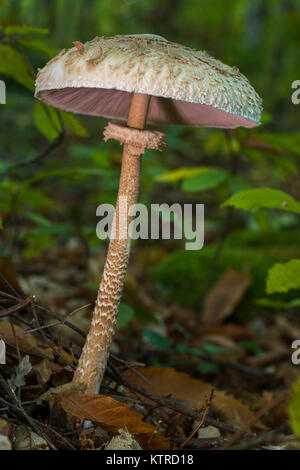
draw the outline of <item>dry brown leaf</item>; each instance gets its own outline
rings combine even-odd
[[[108,396],[89,394],[79,394],[66,397],[61,397],[60,402],[64,410],[74,416],[91,421],[101,426],[106,430],[117,433],[120,428],[125,428],[141,444],[140,437],[144,445],[149,441],[151,436],[155,431],[155,427],[143,421],[143,416],[132,411],[128,405],[119,402]],[[170,449],[169,439],[163,437],[154,435],[151,441],[151,447],[157,449]],[[157,447],[160,443],[163,447]]]
[[[84,392],[85,388],[86,388],[84,384],[72,382],[69,382],[54,388],[50,389],[39,397],[36,401],[38,404],[42,404],[44,402],[48,402],[51,410],[56,400],[62,396],[66,397],[71,395],[78,394]]]
[[[39,342],[34,336],[30,334],[26,334],[22,328],[14,324],[15,336],[11,324],[7,321],[0,321],[0,336],[7,344],[8,349],[12,349],[10,351],[16,355],[16,349],[12,348],[9,348],[9,344],[16,347],[16,340],[17,338],[18,347],[25,352],[39,354],[47,356],[53,359],[53,353],[51,348],[45,347],[45,345]]]
[[[33,370],[36,376],[37,382],[38,384],[45,385],[50,379],[53,373],[59,373],[64,369],[60,365],[50,361],[47,359],[43,359],[43,360],[33,366]]]
[[[177,399],[184,400],[190,403],[192,407],[197,407],[205,405],[206,400],[209,396],[211,391],[212,385],[200,380],[191,378],[190,376],[182,372],[178,372],[172,368],[162,369],[152,366],[150,367],[144,367],[136,368],[137,371],[148,380],[151,384],[146,383],[143,379],[132,370],[128,370],[123,374],[127,380],[140,386],[148,390],[153,393],[163,396],[171,395],[172,398]],[[227,423],[238,428],[245,426],[251,421],[254,427],[264,429],[263,425],[259,420],[255,420],[255,414],[240,400],[220,390],[215,390],[214,397],[212,402],[211,409],[217,413]]]
[[[215,284],[205,297],[201,319],[201,325],[209,327],[220,324],[233,313],[236,307],[243,297],[251,283],[251,278],[248,273],[229,268],[219,281]]]
[[[49,450],[48,444],[43,438],[38,435],[25,425],[19,425],[16,429],[15,435],[14,450]]]
[[[249,327],[244,325],[243,326],[237,325],[230,323],[220,325],[216,325],[211,327],[200,326],[197,337],[193,342],[193,344],[198,342],[204,336],[213,334],[214,335],[219,335],[234,339],[235,340],[249,339],[253,339],[254,336]]]

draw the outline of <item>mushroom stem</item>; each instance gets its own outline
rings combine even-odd
[[[128,235],[128,228],[132,217],[128,216],[128,210],[132,204],[136,203],[138,197],[139,187],[141,155],[132,155],[128,145],[124,145],[118,196],[114,216],[113,229],[115,226],[115,237],[110,240],[107,256],[94,310],[90,329],[74,376],[73,381],[86,385],[86,391],[90,393],[98,393],[103,377],[114,332],[128,264],[130,245],[130,239]],[[127,121],[128,127],[144,129],[146,121],[151,96],[143,94],[134,93],[132,98]],[[124,202],[126,211],[124,215]]]

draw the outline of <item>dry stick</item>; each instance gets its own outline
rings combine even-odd
[[[19,351],[33,357],[35,357],[43,359],[47,359],[52,362],[53,362],[53,358],[49,356],[43,354],[32,352],[34,351],[29,351],[22,348],[19,348]],[[5,344],[9,347],[16,349],[16,345],[14,345],[6,341],[5,340]]]
[[[198,431],[202,426],[204,424],[207,413],[211,405],[214,393],[214,388],[212,388],[209,398],[206,401],[206,403],[204,407],[204,410],[202,418],[200,422],[187,439],[180,445],[179,450],[182,450],[185,445],[187,445],[193,437]]]
[[[45,424],[36,420],[37,419],[31,418],[32,420],[42,427],[46,428],[48,430],[54,434],[70,448],[70,450],[76,450],[76,448],[70,443],[68,439],[67,439],[59,433],[52,427],[49,426],[49,424]]]
[[[0,374],[0,380],[4,386],[4,387],[8,394],[15,403],[15,405],[8,402],[0,397],[0,400],[6,404],[13,407],[13,408],[17,409],[18,412],[21,413],[27,422],[33,430],[34,431],[44,439],[53,450],[57,450],[55,446],[51,443],[48,438],[39,428],[33,421],[31,418],[24,409],[21,402],[18,399],[13,389]]]
[[[48,339],[43,332],[41,332],[43,339],[53,350],[62,360],[74,370],[76,369],[76,368],[73,363],[72,363],[65,358],[65,357]],[[32,303],[33,298],[31,297],[26,299],[26,305],[27,306],[31,303],[32,307],[32,313],[35,319],[35,323],[40,326],[36,329],[38,330],[41,329],[37,315],[35,311],[34,307],[40,308],[44,308],[34,305],[33,307]],[[43,359],[47,359],[53,362],[53,359],[48,356],[38,354],[34,353],[21,349],[19,350],[30,355],[43,358]],[[57,314],[56,314],[52,316],[57,316],[62,317],[60,321],[64,323],[68,326],[71,325],[69,322],[65,321],[64,317],[61,316]],[[25,300],[24,302],[19,304],[18,305],[22,304],[20,308],[24,308],[25,304]],[[10,344],[6,342],[7,345],[13,347],[17,347],[15,346]],[[85,336],[83,332],[82,333],[80,329],[80,333],[84,336]],[[28,299],[30,299],[31,301],[31,302],[27,302]],[[5,294],[7,293],[4,293],[0,292],[0,294]],[[9,297],[13,297],[8,294],[7,294]],[[6,310],[6,314],[7,316],[7,312]]]
[[[148,391],[142,387],[131,382],[121,375],[114,366],[110,365],[111,370],[112,369],[115,376],[114,378],[120,382],[129,389],[147,398],[163,407],[169,408],[178,413],[191,418],[198,420],[202,418],[201,413],[191,409],[189,409],[175,401],[171,399],[160,396]],[[217,420],[210,417],[206,416],[206,422],[216,427],[225,432],[235,433],[235,429],[231,426],[224,423],[221,423]]]
[[[59,350],[46,336],[43,330],[40,331],[40,332],[45,343],[48,344],[51,349],[62,359],[72,368],[75,369],[75,368],[74,364],[67,360],[65,357]],[[39,329],[40,329],[40,325],[39,320],[36,313],[34,306],[33,305],[32,312],[35,319],[35,322],[38,328]]]
[[[163,421],[160,419],[159,419],[155,428],[152,432],[150,437],[147,443],[147,444],[148,449],[152,449],[150,447],[153,439],[156,434],[158,434],[159,429]]]
[[[35,399],[31,402],[23,402],[25,403],[18,402],[15,404],[8,402],[0,396],[0,402],[6,404],[6,409],[10,410],[11,408],[19,413],[21,413],[34,431],[41,435],[46,440],[48,444],[53,450],[57,450],[55,446],[49,440],[48,436],[41,432],[38,427],[40,426],[50,430],[54,434],[59,438],[66,444],[68,445],[71,450],[77,450],[68,440],[47,424],[42,423],[31,417],[26,413],[23,407],[25,404],[35,403]],[[16,397],[12,389],[8,385],[5,380],[0,373],[0,381],[3,385],[9,396],[15,401]],[[36,424],[36,426],[32,426],[32,422]]]
[[[110,352],[110,357],[118,362],[119,362],[124,365],[129,369],[131,370],[144,381],[150,385],[151,383],[146,377],[137,370],[134,368],[140,366],[144,366],[144,364],[138,363],[131,364],[111,353]]]
[[[41,327],[34,307],[40,308],[39,306],[33,305],[33,298],[34,297],[30,296],[22,302],[15,306],[8,309],[5,312],[5,317],[8,313],[8,310],[10,311],[10,314],[14,314],[17,311],[31,304],[31,311],[36,323],[38,326],[37,330],[41,330]],[[73,363],[67,360],[63,354],[58,350],[46,336],[43,331],[41,331],[42,338],[65,363],[75,370],[76,368]],[[53,362],[53,359],[47,356],[35,354],[22,349],[22,351],[30,355],[47,359]],[[6,280],[0,273],[2,279],[6,286],[11,290],[16,293],[18,299],[19,296],[10,285]],[[17,340],[16,342],[16,346],[11,345],[7,343],[6,344],[12,347],[16,347],[17,352],[21,350],[18,347]],[[62,317],[60,321],[66,324],[70,322],[65,322],[65,318],[57,314],[56,316]],[[5,294],[7,293],[0,292],[0,294]],[[10,297],[14,297],[8,294],[6,294]],[[80,333],[84,336],[83,332]]]
[[[130,146],[125,143],[123,154],[119,188],[113,224],[115,231],[115,238],[110,239],[106,261],[96,302],[90,329],[73,380],[78,383],[84,383],[87,387],[87,391],[91,393],[98,393],[105,371],[111,343],[113,336],[128,263],[129,255],[130,240],[128,229],[131,218],[128,214],[129,208],[137,202],[139,186],[141,155],[131,155]],[[144,94],[134,93],[131,102],[128,117],[127,126],[136,129],[144,129],[150,101],[150,96]],[[126,208],[121,207],[125,201]],[[120,223],[120,219],[125,219]]]
[[[44,314],[47,314],[63,322],[68,327],[76,332],[84,338],[86,337],[85,333],[78,327],[74,325],[68,321],[64,321],[65,317],[64,316],[59,314],[39,305],[35,304],[37,310]],[[7,292],[0,291],[0,295],[11,299],[16,301],[20,299],[20,297],[17,293],[17,297],[6,293]],[[0,277],[2,276],[0,272]]]
[[[18,341],[15,330],[13,323],[10,322],[11,329],[14,337],[16,350],[17,350],[17,355],[19,363],[21,362],[22,358],[20,352]]]
[[[47,315],[51,316],[64,323],[64,325],[68,327],[79,334],[81,336],[86,339],[86,335],[80,328],[68,321],[65,321],[65,317],[64,316],[59,314],[39,305],[36,305],[36,308],[42,313],[49,314]]]
[[[216,450],[220,447],[226,442],[226,438],[222,437],[217,437],[219,438],[200,438],[202,439],[196,438],[192,438],[190,442],[189,443],[189,449],[202,450],[207,450],[211,449]]]
[[[296,436],[284,436],[277,433],[285,432],[290,429],[288,422],[285,422],[277,428],[266,433],[254,437],[239,444],[232,449],[235,450],[246,450],[252,448],[258,447],[263,445],[274,444],[279,443],[277,444],[288,442],[295,441],[299,442],[299,438]]]
[[[27,306],[33,301],[33,297],[31,295],[21,302],[4,310],[4,311],[0,313],[0,318],[11,315],[21,310]]]
[[[20,299],[21,299],[21,297],[13,287],[6,279],[0,271],[0,278],[1,280],[8,290],[14,294],[15,298]]]
[[[47,325],[43,325],[36,328],[30,329],[32,330],[28,330],[24,333],[30,333],[53,327],[58,326],[65,325],[66,323],[67,318],[71,316],[75,313],[91,305],[90,303],[89,303],[74,310],[66,315],[63,320],[58,320],[58,321]]]
[[[22,360],[22,358],[20,352],[18,340],[13,323],[11,321],[10,324],[14,338],[16,346],[17,353],[18,359],[18,363],[20,364]],[[19,387],[17,388],[18,396],[18,400],[21,401],[21,387]]]

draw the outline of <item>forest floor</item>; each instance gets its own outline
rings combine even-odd
[[[125,289],[126,302],[115,338],[100,395],[89,395],[72,383],[72,377],[89,325],[96,290],[85,279],[96,279],[105,254],[95,258],[86,256],[82,246],[54,248],[30,260],[22,260],[13,268],[6,263],[1,266],[0,307],[0,337],[6,342],[6,364],[0,365],[0,448],[29,449],[205,449],[298,449],[299,443],[289,424],[288,406],[293,385],[298,377],[297,367],[292,363],[292,341],[300,335],[292,310],[286,315],[272,315],[240,321],[233,316],[235,309],[245,294],[250,283],[249,275],[231,268],[208,290],[202,303],[200,322],[195,309],[187,308],[173,302],[167,302],[145,274],[141,251],[135,247]],[[93,425],[85,430],[82,425],[83,418],[91,421]],[[132,319],[132,310],[138,313]]]

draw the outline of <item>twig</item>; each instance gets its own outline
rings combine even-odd
[[[8,173],[12,170],[18,167],[23,167],[31,164],[35,164],[40,163],[55,149],[59,147],[62,143],[64,139],[65,134],[64,129],[52,143],[41,153],[29,160],[22,160],[18,162],[13,163],[4,169],[0,174],[0,180],[7,176]]]
[[[43,359],[47,359],[52,362],[53,362],[53,358],[52,358],[49,356],[42,354],[33,352],[33,351],[26,350],[22,348],[19,348],[19,351],[28,355],[39,358]],[[5,344],[9,347],[16,349],[16,345],[14,345],[10,343],[5,340]]]
[[[131,390],[149,399],[153,402],[158,404],[163,407],[169,408],[178,413],[191,418],[198,420],[202,418],[202,414],[194,410],[187,408],[171,399],[160,396],[148,391],[142,387],[131,382],[127,380],[124,376],[119,373],[115,367],[111,364],[110,366],[113,371],[115,380],[117,380],[125,386]],[[225,432],[229,432],[231,433],[235,432],[233,427],[224,423],[221,423],[217,420],[206,416],[206,422],[216,427]]]
[[[35,304],[36,309],[41,313],[43,314],[47,314],[63,322],[68,327],[76,332],[80,335],[85,339],[86,335],[80,328],[75,325],[74,325],[68,321],[64,321],[65,317],[64,316],[52,311],[48,310],[48,309],[37,304]],[[17,295],[12,295],[2,291],[0,291],[0,295],[4,296],[5,297],[16,301],[20,299],[21,298],[16,292],[15,294]],[[2,275],[0,272],[0,277],[9,287],[9,285],[6,280]]]
[[[42,330],[43,329],[49,328],[57,326],[65,325],[67,318],[71,316],[82,309],[87,307],[91,305],[91,303],[85,305],[80,307],[69,313],[62,319],[50,324],[40,326],[27,331],[24,333],[30,333]]]
[[[21,297],[13,287],[6,279],[0,271],[0,278],[3,283],[8,290],[16,297],[13,298],[17,299],[20,299]],[[4,292],[3,294],[5,294]]]
[[[111,358],[121,363],[126,366],[126,368],[130,369],[131,370],[138,376],[147,383],[150,384],[152,383],[145,377],[139,371],[134,368],[138,366],[142,366],[145,364],[137,363],[131,364],[128,362],[111,353],[110,354],[110,358]]]
[[[287,431],[290,429],[287,421],[277,428],[266,433],[251,438],[233,447],[233,450],[246,450],[252,448],[260,447],[260,446],[269,444],[282,443],[285,441],[300,441],[296,436],[288,436],[278,435],[278,433],[282,433]]]
[[[151,449],[151,444],[154,436],[157,434],[162,423],[162,420],[158,420],[157,424],[155,428],[152,432],[150,437],[147,443],[148,450],[149,449]]]
[[[220,447],[225,443],[227,438],[221,437],[217,438],[206,438],[200,439],[196,438],[192,438],[189,443],[188,447],[189,449],[204,450],[212,449],[216,450]]]
[[[22,414],[22,415],[29,425],[33,431],[37,433],[39,435],[48,443],[49,447],[53,450],[57,450],[56,448],[44,433],[44,432],[39,429],[39,427],[34,421],[27,413],[24,409],[21,403],[15,393],[13,389],[0,374],[0,380],[8,394],[11,398],[14,403],[10,403],[0,397],[0,400],[9,406],[13,407],[17,411]]]
[[[5,317],[13,314],[21,310],[33,302],[33,296],[29,296],[24,300],[15,305],[12,306],[6,309],[2,312],[0,314],[0,318],[4,318]]]
[[[275,398],[269,403],[262,407],[259,412],[254,414],[252,418],[227,441],[222,448],[222,450],[226,450],[234,445],[247,431],[257,420],[263,416],[282,401],[283,401],[286,395],[280,396]]]
[[[214,388],[212,388],[209,398],[206,401],[203,414],[200,422],[193,431],[181,445],[180,444],[179,450],[182,450],[190,441],[202,426],[204,424],[206,416],[213,399],[214,393]]]

